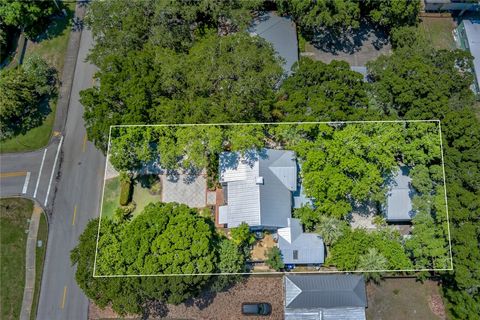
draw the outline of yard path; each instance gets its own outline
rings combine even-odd
[[[26,253],[25,284],[21,312],[20,316],[20,320],[29,320],[32,306],[35,289],[35,269],[36,247],[37,237],[40,220],[42,209],[35,202],[32,216],[30,221],[26,247]]]

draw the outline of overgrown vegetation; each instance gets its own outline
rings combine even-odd
[[[104,150],[110,124],[278,121],[321,121],[348,120],[441,119],[451,228],[454,271],[433,274],[441,278],[451,317],[458,319],[476,318],[480,312],[479,275],[476,262],[480,260],[480,250],[476,242],[479,225],[480,195],[480,125],[472,109],[474,97],[469,87],[473,79],[470,70],[472,59],[467,52],[434,49],[415,32],[419,1],[345,1],[311,1],[302,6],[300,1],[279,2],[280,9],[293,14],[304,31],[332,30],[333,34],[357,27],[363,18],[389,31],[395,48],[392,55],[380,57],[368,65],[371,84],[364,83],[360,74],[350,71],[348,64],[336,62],[325,64],[305,59],[300,60],[292,76],[278,87],[281,69],[271,47],[259,38],[246,36],[236,14],[249,9],[235,2],[210,8],[203,0],[188,8],[181,4],[118,1],[114,2],[94,2],[90,10],[89,22],[97,42],[90,59],[99,66],[100,87],[82,92],[82,103],[87,107],[85,116],[89,137]],[[346,172],[362,177],[362,170],[382,172],[396,157],[409,153],[422,160],[413,164],[414,187],[421,192],[413,203],[419,213],[413,222],[415,227],[412,237],[406,244],[407,253],[397,247],[398,242],[384,240],[385,234],[366,234],[361,231],[348,231],[339,238],[331,238],[332,254],[339,263],[379,267],[444,266],[447,222],[439,186],[438,151],[434,150],[431,158],[428,129],[425,135],[400,137],[411,150],[395,150],[389,140],[376,143],[392,156],[385,162],[375,153],[367,168],[360,167],[358,172]],[[102,307],[111,302],[116,311],[140,312],[150,299],[179,303],[195,294],[212,279],[197,277],[138,279],[94,279],[91,275],[96,229],[88,225],[74,262],[78,262],[77,282]],[[210,154],[225,140],[230,151],[261,147],[264,135],[259,126],[245,126],[221,135],[211,127],[174,132],[165,127],[159,142],[152,131],[148,141],[157,141],[154,152],[162,155],[162,165],[190,167],[208,164]],[[119,149],[112,148],[112,162],[116,167],[130,170],[146,159],[152,159],[150,144],[136,145],[134,133],[117,136]],[[361,153],[351,165],[363,163],[362,143],[342,137],[342,130],[336,130],[308,143],[312,148],[333,148],[324,144],[343,144]],[[351,186],[348,190],[337,189],[340,194],[355,193],[358,199],[375,198],[375,194]],[[310,172],[330,173],[318,157],[310,159]],[[313,229],[322,225],[319,211],[306,212]],[[322,196],[320,181],[312,174],[310,181],[310,191]],[[370,241],[375,244],[375,251],[365,251],[366,245],[352,251],[352,247]],[[225,245],[230,261],[236,261],[239,253]],[[341,217],[346,209],[331,205],[336,217]],[[120,150],[130,145],[131,153],[121,156]],[[392,142],[399,132],[385,132]],[[429,257],[425,253],[430,250],[438,253]],[[179,153],[188,156],[177,162]],[[379,181],[364,180],[375,186]],[[350,253],[357,259],[345,259]],[[357,252],[364,252],[362,260]]]

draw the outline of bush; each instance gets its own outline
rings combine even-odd
[[[130,203],[132,199],[133,187],[131,180],[130,181],[122,180],[120,183],[120,201],[119,201],[121,206],[125,206],[129,204]]]
[[[266,253],[267,259],[265,262],[267,265],[277,271],[279,271],[284,268],[284,263],[282,258],[280,249],[277,247],[273,247],[268,249]]]
[[[149,190],[152,195],[157,195],[161,194],[162,189],[162,185],[161,181],[157,181],[152,185],[151,186]]]

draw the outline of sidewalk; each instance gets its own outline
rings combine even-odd
[[[42,213],[42,209],[35,203],[30,223],[26,247],[26,268],[25,285],[20,318],[22,320],[30,320],[31,311],[35,289],[35,266],[36,248],[37,236],[40,219]]]

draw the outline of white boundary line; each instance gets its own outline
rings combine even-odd
[[[41,164],[38,175],[36,185],[34,191],[33,198],[37,197],[36,196],[39,184],[42,172],[45,158],[46,154],[46,153],[48,149],[46,148],[44,151]]]
[[[58,146],[54,162],[51,173],[47,191],[44,204],[45,208],[47,206],[49,193],[50,193],[51,185],[55,171],[56,166],[59,154],[63,141],[64,136],[61,136],[60,142]]]
[[[103,277],[101,276],[96,276],[95,274],[96,270],[96,266],[98,247],[99,237],[101,225],[101,220],[103,209],[104,194],[105,190],[106,178],[107,168],[110,149],[110,140],[111,136],[112,126],[110,126],[109,131],[109,135],[107,148],[107,152],[105,162],[104,179],[103,184],[101,201],[100,206],[100,213],[98,229],[97,234],[97,239],[96,243],[95,254],[93,270],[93,277]]]
[[[160,124],[156,125],[152,124],[126,125],[114,125],[110,126],[105,167],[104,179],[100,209],[100,213],[98,229],[93,270],[93,278],[100,278],[138,277],[161,277],[184,276],[216,276],[239,275],[257,276],[266,275],[304,274],[319,274],[342,273],[373,273],[377,272],[386,273],[409,272],[409,273],[449,271],[453,271],[453,260],[450,233],[450,223],[448,213],[448,209],[446,185],[446,180],[441,129],[441,121],[437,119],[432,119],[428,120],[387,120],[351,121],[333,121],[311,122],[285,122],[241,123],[218,123],[186,124]],[[103,210],[103,203],[106,178],[106,171],[108,163],[108,157],[110,150],[112,128],[131,127],[163,127],[176,126],[180,127],[199,126],[230,126],[253,125],[291,125],[314,124],[347,124],[376,123],[419,123],[421,122],[434,122],[438,123],[438,127],[440,140],[441,156],[441,160],[443,172],[443,177],[445,198],[447,219],[447,224],[449,248],[450,268],[408,269],[386,270],[329,270],[313,271],[291,272],[273,272],[229,273],[204,273],[182,274],[156,274],[134,275],[95,275],[97,258],[99,237]]]
[[[446,180],[445,165],[444,160],[443,143],[441,126],[441,122],[439,122],[439,136],[441,152],[441,158],[443,174],[444,191],[445,201],[446,216],[447,222],[447,229],[449,245],[450,265],[450,267],[453,271],[453,263],[452,246],[451,242],[450,223],[449,217],[448,202],[447,195]]]
[[[24,184],[22,191],[22,194],[26,194],[28,188],[31,172],[27,172]]]

